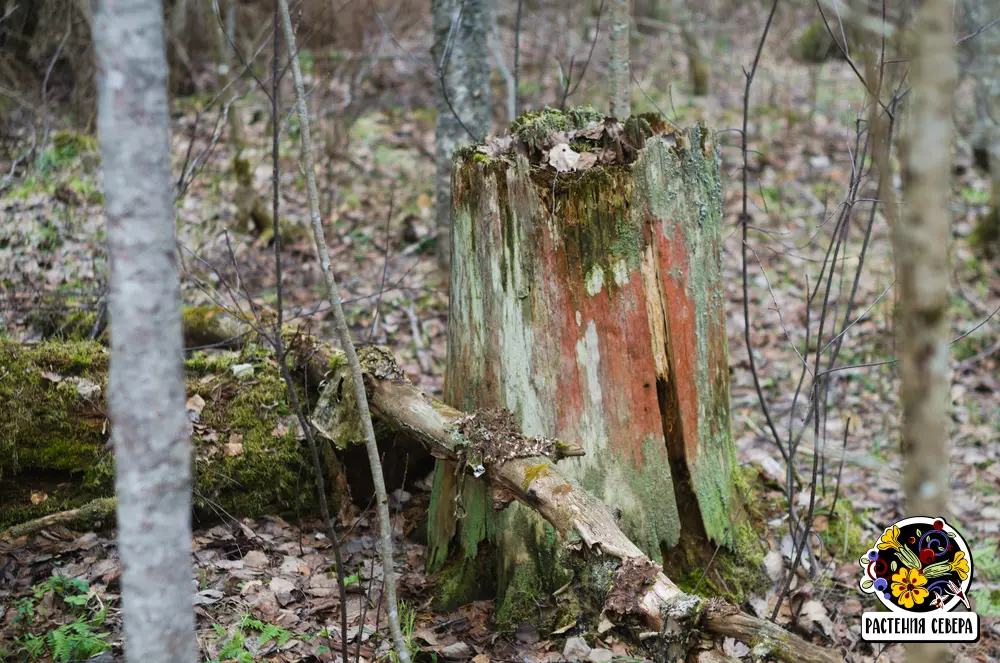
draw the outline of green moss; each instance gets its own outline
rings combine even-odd
[[[585,106],[564,111],[547,107],[540,111],[526,111],[511,123],[509,129],[510,134],[525,142],[528,147],[533,150],[541,149],[542,145],[547,137],[554,132],[585,128],[592,121],[604,121],[605,116],[591,106]]]
[[[95,465],[104,453],[105,421],[100,404],[89,404],[78,396],[75,380],[82,379],[92,381],[106,391],[106,371],[108,356],[106,349],[94,342],[60,343],[47,341],[31,347],[0,339],[0,402],[5,403],[4,415],[0,420],[0,474],[26,469],[44,469],[70,471]]]
[[[989,207],[987,212],[979,217],[969,239],[971,245],[979,250],[988,257],[992,258],[1000,249],[1000,200]]]
[[[70,159],[78,157],[88,153],[95,153],[99,151],[98,141],[94,136],[70,130],[62,130],[53,133],[52,141],[53,147],[57,152],[60,158],[65,159]]]
[[[590,275],[599,267],[603,273],[603,283],[613,295],[619,288],[614,274],[637,269],[641,263],[643,243],[640,221],[629,212],[636,181],[630,168],[622,166],[606,166],[570,173],[559,173],[546,169],[531,169],[530,176],[544,209],[553,210],[553,223],[560,225],[560,233],[565,239],[569,264],[581,264],[583,275]]]
[[[505,588],[502,599],[494,616],[497,628],[502,630],[514,628],[522,621],[526,620],[536,623],[541,602],[545,597],[545,592],[534,570],[530,566],[518,564],[513,570],[513,574]]]
[[[828,516],[828,526],[820,535],[825,548],[830,551],[841,561],[848,561],[855,560],[863,556],[869,547],[869,543],[866,539],[866,534],[862,524],[861,514],[857,511],[849,500],[840,497],[836,505],[836,511]]]
[[[183,307],[182,312],[182,324],[186,336],[191,335],[197,337],[215,337],[219,329],[220,320],[229,315],[222,307],[213,305]]]
[[[756,495],[750,488],[754,471],[736,468],[733,473],[733,487],[740,495],[740,501],[747,497],[742,509],[734,506],[734,517],[738,517],[736,524],[727,528],[726,538],[717,544],[691,537],[683,537],[676,547],[665,553],[664,572],[684,590],[707,597],[720,596],[739,604],[755,594],[762,594],[766,589],[769,581],[763,566],[765,549],[755,532],[762,528],[765,515],[760,509]]]
[[[68,182],[67,186],[87,204],[99,205],[104,203],[104,198],[103,194],[93,182],[88,179],[74,178]]]
[[[206,401],[192,438],[195,454],[195,512],[211,517],[221,508],[234,515],[252,517],[265,512],[286,514],[311,512],[314,506],[312,464],[305,462],[302,443],[295,436],[296,426],[285,401],[285,385],[277,366],[266,349],[251,342],[241,353],[196,354],[186,362],[188,396],[198,394]],[[49,343],[27,346],[0,339],[0,401],[7,405],[0,423],[0,472],[11,474],[33,471],[43,477],[70,473],[72,481],[63,480],[49,492],[49,499],[39,505],[29,505],[22,494],[9,503],[24,503],[4,510],[4,522],[11,523],[78,506],[94,498],[113,495],[113,456],[104,448],[109,436],[104,397],[107,392],[108,350],[95,342]],[[101,387],[101,395],[91,402],[79,396],[76,385],[81,378]],[[254,375],[240,379],[230,370],[234,364],[251,364]]]
[[[554,622],[560,619],[560,611],[549,611],[544,617],[540,608],[550,604],[553,592],[570,580],[573,576],[562,556],[562,544],[557,538],[554,528],[547,522],[542,520],[528,508],[518,504],[508,508],[504,515],[505,522],[501,540],[503,553],[497,607],[494,618],[499,629],[514,629],[521,621],[528,620],[542,630],[548,630],[554,627]]]
[[[239,353],[212,354],[196,353],[186,363],[187,372],[195,376],[213,376],[212,380],[191,379],[188,386],[189,395],[198,394],[207,402],[199,418],[204,431],[193,436],[196,454],[195,508],[208,509],[215,503],[229,511],[252,517],[272,508],[292,512],[298,499],[302,511],[309,511],[313,506],[311,465],[304,462],[301,443],[295,438],[296,427],[286,402],[286,387],[276,364],[262,346],[250,343]],[[233,375],[232,366],[246,363],[253,367],[253,375],[242,379]],[[243,453],[229,456],[223,445],[234,440],[241,440]]]
[[[59,292],[55,292],[42,297],[35,309],[29,317],[28,322],[43,338],[65,341],[89,341],[90,334],[97,320],[98,314],[89,304],[70,294]],[[105,330],[97,340],[107,342],[107,330]]]
[[[792,56],[801,62],[819,64],[831,59],[839,50],[830,35],[822,19],[818,18],[809,24],[805,31],[793,44],[791,50]]]
[[[442,611],[451,611],[471,601],[478,600],[490,600],[494,598],[494,589],[496,585],[495,571],[496,565],[493,556],[485,550],[471,560],[461,559],[452,559],[434,574],[433,579],[435,584],[434,599],[435,608]]]

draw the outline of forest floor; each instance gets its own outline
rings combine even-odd
[[[807,395],[795,398],[807,342],[815,354],[823,289],[810,307],[807,293],[829,277],[822,267],[840,205],[849,187],[864,89],[844,62],[823,65],[816,95],[810,94],[809,69],[784,53],[794,30],[778,24],[751,91],[748,168],[750,179],[749,323],[763,391],[778,431],[785,440],[805,428],[796,466],[808,478],[815,447],[826,448],[818,465],[814,550],[800,570],[777,620],[816,641],[846,649],[854,660],[903,661],[902,645],[874,648],[860,639],[860,615],[873,601],[858,591],[859,557],[902,512],[898,383],[893,344],[893,264],[887,223],[879,207],[852,315],[837,366],[876,364],[833,374],[819,440],[803,420]],[[401,56],[381,71],[379,101],[357,111],[351,122],[320,121],[312,134],[330,145],[317,164],[328,243],[355,340],[389,345],[413,381],[432,395],[441,395],[446,348],[447,280],[435,262],[433,225],[433,116],[427,73]],[[981,258],[967,240],[976,216],[985,210],[989,185],[960,148],[952,202],[953,337],[952,434],[952,524],[965,536],[976,562],[972,596],[984,633],[980,642],[955,648],[966,661],[1000,661],[1000,315],[1000,263]],[[268,518],[199,528],[195,542],[198,626],[203,660],[228,660],[246,651],[256,661],[332,660],[339,641],[339,605],[328,542],[315,523]],[[681,125],[700,120],[716,130],[726,185],[723,259],[725,264],[733,429],[741,461],[761,470],[754,498],[765,514],[768,569],[775,586],[748,602],[747,610],[770,615],[783,569],[791,565],[784,466],[769,432],[751,376],[746,345],[739,218],[742,202],[739,133],[743,108],[742,66],[750,66],[763,16],[753,2],[712,40],[712,92],[708,98],[691,97],[684,84],[665,85],[685,69],[676,35],[642,36],[637,52],[635,111],[653,110],[652,100]],[[7,183],[0,201],[0,323],[11,334],[30,339],[47,307],[98,311],[107,273],[98,162],[91,142],[75,139],[44,150],[31,169]],[[217,104],[208,110],[205,95],[174,101],[172,145],[175,177],[183,182],[177,201],[185,303],[246,307],[247,299],[272,306],[276,299],[273,250],[252,235],[235,231],[233,150]],[[0,624],[21,623],[21,652],[32,646],[54,661],[53,643],[32,645],[28,634],[51,633],[55,625],[86,623],[89,635],[121,652],[117,556],[110,536],[54,528],[27,549],[6,549],[0,573]],[[414,516],[428,500],[425,482],[393,496],[406,630],[414,648],[449,659],[565,661],[563,640],[524,625],[511,633],[491,628],[489,603],[473,603],[451,614],[434,613]],[[387,655],[387,643],[378,605],[381,570],[373,563],[376,537],[372,512],[361,510],[347,527],[344,551],[351,582],[347,609],[353,644],[364,661]],[[332,323],[311,238],[306,231],[283,247],[285,308],[320,336],[333,340]],[[824,344],[840,331],[871,205],[858,201],[832,281]],[[269,196],[271,172],[265,100],[245,84],[240,107],[247,124],[246,150],[258,194]],[[297,120],[287,117],[282,145],[281,215],[305,231],[309,215],[304,184],[296,165]],[[535,108],[559,95],[542,65],[542,26],[525,36],[524,103]],[[612,633],[587,643],[593,661],[640,656]],[[571,103],[602,105],[595,65]],[[342,92],[341,73],[320,80],[314,112]],[[865,177],[857,198],[874,198],[874,175]],[[746,646],[727,641],[729,654],[750,660]],[[418,35],[401,45],[415,53],[428,46]],[[791,498],[803,513],[811,496],[807,489]],[[731,27],[740,21],[755,28],[749,32]]]

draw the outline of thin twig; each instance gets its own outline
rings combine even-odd
[[[789,463],[789,458],[773,421],[761,384],[754,357],[750,326],[747,250],[748,246],[747,235],[749,218],[748,209],[748,133],[749,101],[751,88],[765,42],[775,14],[778,0],[774,0],[771,7],[762,35],[759,41],[753,64],[749,72],[744,71],[746,80],[743,103],[742,144],[743,167],[742,172],[742,275],[745,341],[753,380],[764,415],[777,447],[785,461]]]
[[[569,89],[570,79],[567,79],[560,105],[560,109],[564,109],[567,99],[574,94],[580,85],[591,61],[594,50],[599,36],[601,20],[606,0],[601,0],[594,36],[589,50],[587,58],[577,78],[576,85],[573,86],[572,90]]]
[[[298,58],[295,54],[295,36],[288,7],[288,0],[277,0],[280,7],[296,92],[304,166],[313,232],[334,316],[334,324],[351,372],[357,407],[376,494],[381,538],[381,552],[388,621],[399,663],[410,663],[410,653],[400,629],[393,562],[393,546],[387,496],[361,367],[344,314],[336,281],[331,266],[321,218],[314,169],[309,118],[305,102],[304,84]]]
[[[283,338],[283,300],[281,248],[281,235],[279,215],[280,195],[279,183],[280,179],[280,125],[278,121],[280,102],[280,61],[279,26],[280,18],[279,3],[275,1],[273,17],[272,89],[269,99],[271,103],[272,147],[272,209],[276,286],[276,312],[272,343],[285,383],[290,402],[305,436],[312,459],[320,512],[327,534],[334,549],[341,608],[341,637],[343,662],[348,660],[347,631],[347,603],[344,566],[335,524],[330,515],[322,464],[312,429],[300,403],[288,365]]]

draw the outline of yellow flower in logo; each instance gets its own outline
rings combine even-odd
[[[969,568],[968,561],[965,557],[965,553],[961,551],[957,551],[953,559],[950,563],[951,570],[957,572],[961,580],[965,580],[968,576],[969,572]]]
[[[877,545],[878,549],[882,550],[893,549],[899,549],[900,545],[898,539],[900,532],[900,528],[894,525],[891,529],[886,530],[880,539]]]
[[[913,608],[914,604],[922,604],[924,600],[929,594],[928,590],[924,587],[928,581],[919,569],[913,569],[904,567],[892,576],[892,593],[902,607],[909,609]]]

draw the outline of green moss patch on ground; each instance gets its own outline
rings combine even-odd
[[[109,449],[110,423],[106,415],[108,350],[96,342],[20,344],[0,339],[0,401],[11,404],[0,421],[0,475],[5,479],[4,526],[82,505],[93,498],[113,496],[113,451]],[[284,381],[268,349],[250,343],[240,352],[195,353],[185,364],[189,415],[195,419],[191,437],[194,453],[196,513],[211,517],[222,509],[235,516],[255,516],[266,512],[282,514],[309,513],[314,509],[313,470],[306,457],[294,415],[288,408]]]

